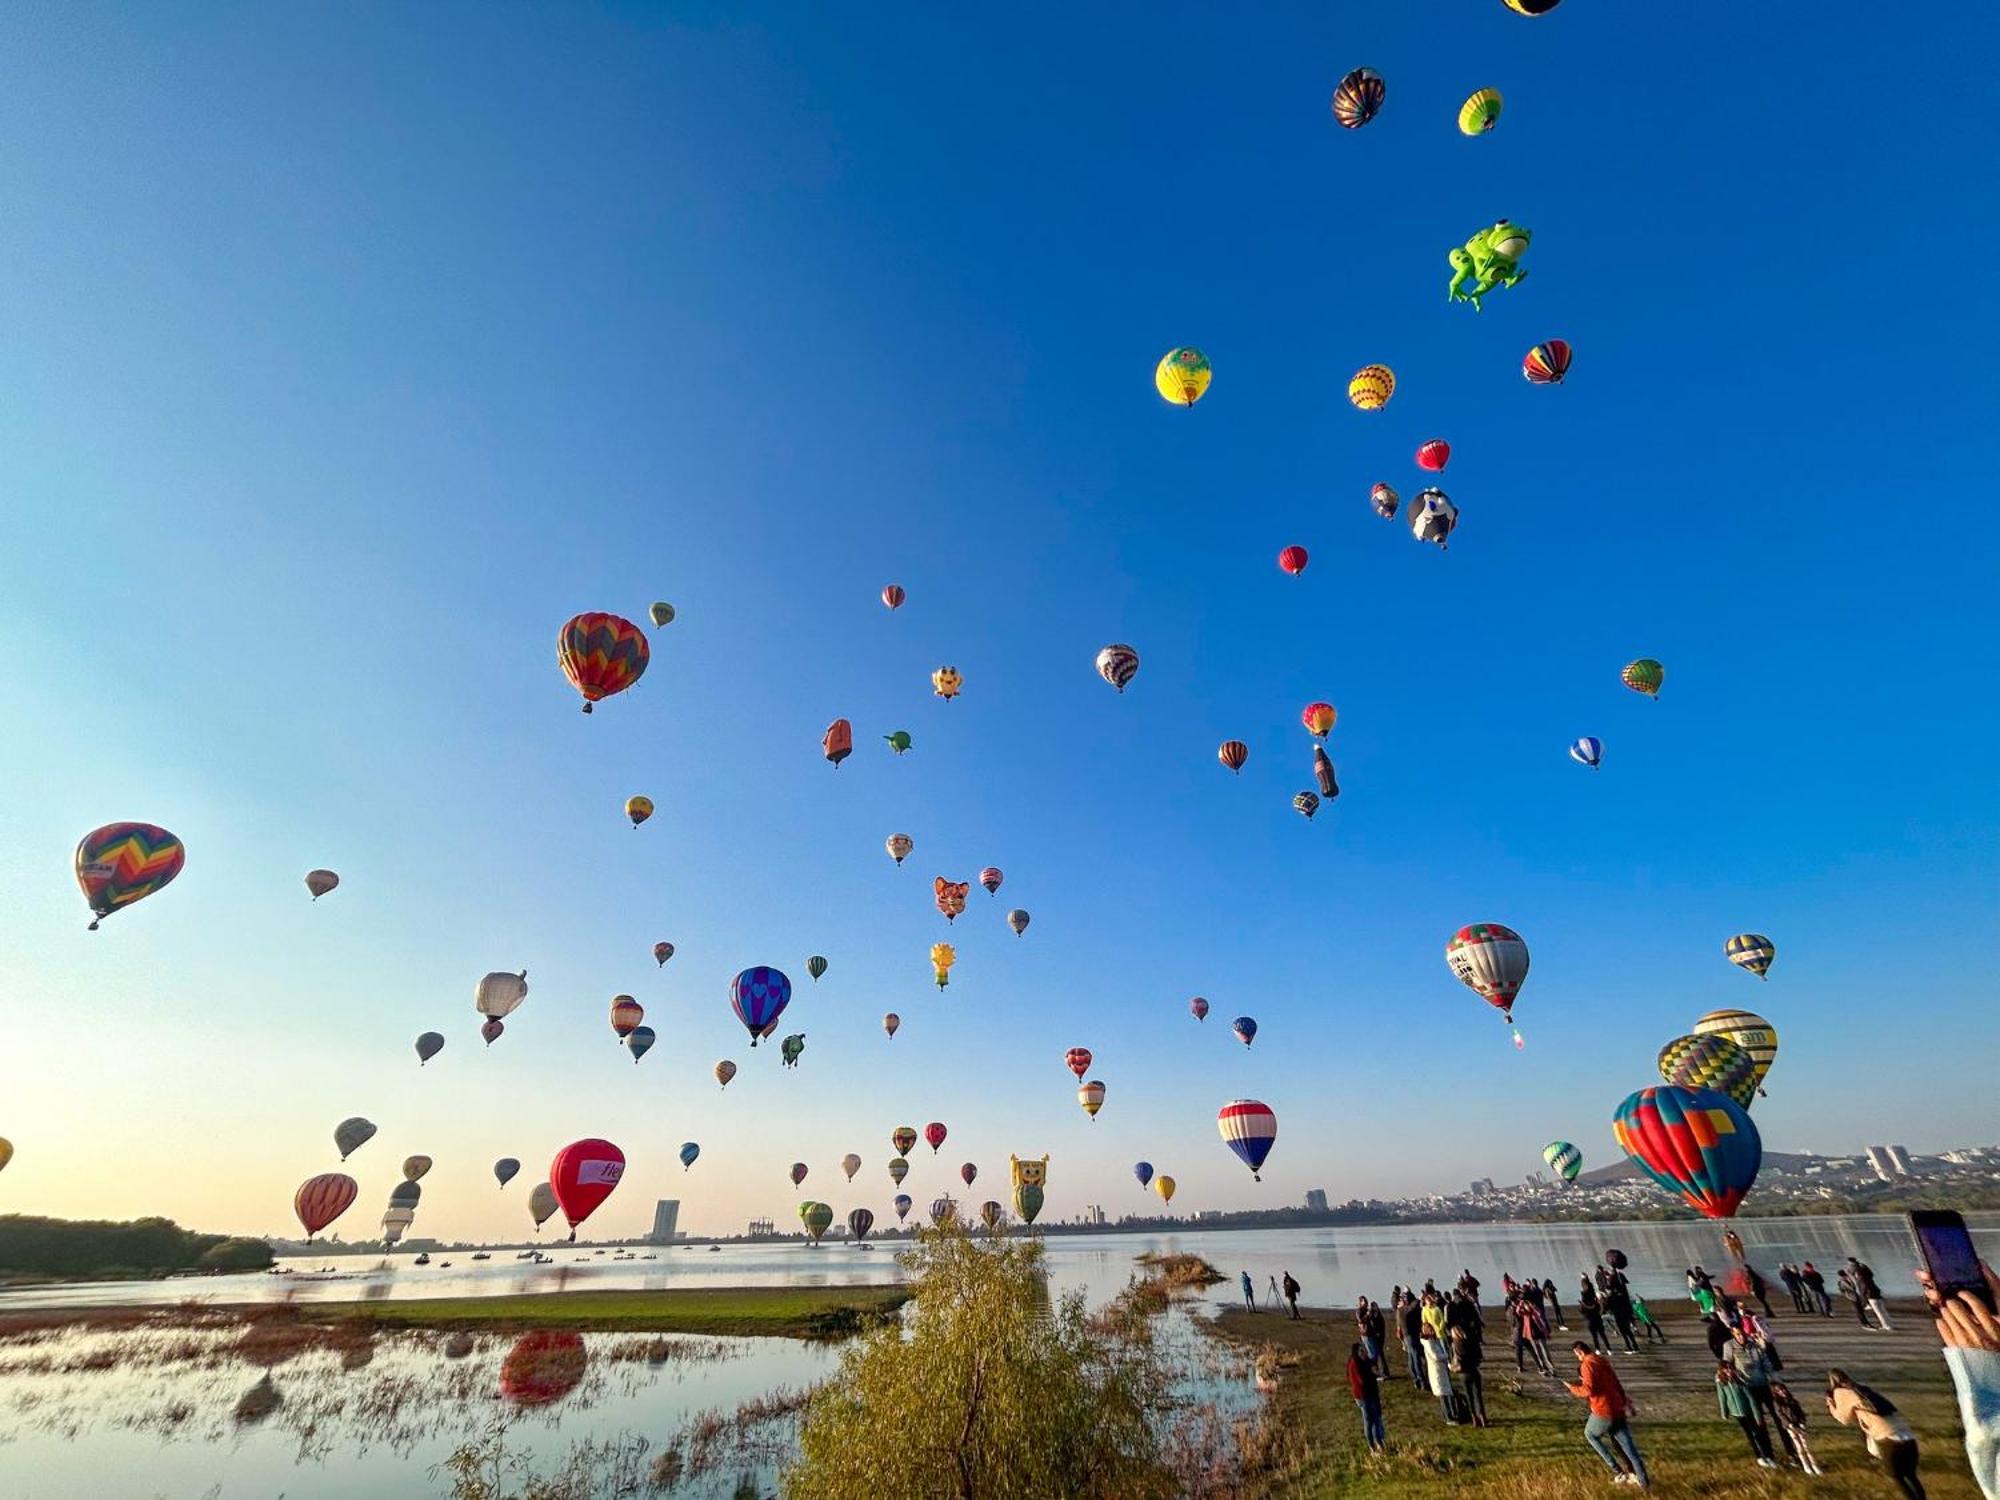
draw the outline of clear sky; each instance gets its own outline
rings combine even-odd
[[[633,1234],[670,1193],[698,1232],[817,1198],[887,1211],[890,1128],[946,1120],[944,1156],[919,1148],[908,1190],[924,1202],[968,1159],[1005,1199],[1007,1153],[1051,1154],[1049,1214],[1140,1206],[1135,1158],[1178,1177],[1182,1209],[1447,1189],[1528,1172],[1552,1136],[1611,1160],[1610,1112],[1700,1011],[1748,1004],[1777,1022],[1784,1050],[1756,1118],[1773,1149],[1941,1148],[2000,1136],[1992,1092],[1995,902],[1993,410],[1992,13],[1955,4],[1568,5],[1539,21],[1466,0],[1260,10],[1168,5],[1071,14],[721,6],[33,6],[0,20],[0,1131],[17,1145],[0,1211],[172,1216],[202,1228],[279,1232],[345,1114],[377,1120],[348,1233],[370,1231],[407,1152],[435,1156],[417,1234],[517,1234],[527,1186],[566,1140],[609,1135],[632,1167],[591,1230]],[[90,934],[68,863],[82,832],[119,817],[164,823],[190,851],[180,882]],[[678,606],[639,688],[586,719],[554,663],[556,629],[578,609],[642,615],[656,597]],[[1523,1052],[1443,964],[1445,939],[1477,919],[1512,924],[1532,945]],[[1474,312],[1445,302],[1446,251],[1500,215],[1532,227],[1528,280]],[[1419,488],[1412,449],[1445,435],[1462,528],[1444,555],[1369,510],[1370,483]],[[728,977],[760,961],[788,969],[809,1050],[791,1073],[729,1015]],[[1239,1094],[1269,1101],[1282,1131],[1260,1187],[1218,1142],[1215,1109]],[[1289,806],[1311,775],[1301,704],[1334,701],[1341,799],[1309,826]],[[481,1048],[471,991],[485,970],[524,967],[533,991],[499,1045]],[[1215,386],[1192,412],[1153,394],[1154,361],[1181,342],[1209,352]],[[1384,113],[1350,133],[1327,110],[1335,80],[1364,63],[1389,79]],[[1008,879],[947,932],[929,885],[992,862]],[[636,994],[662,1040],[636,1068],[605,1022],[615,992]],[[1577,348],[1566,387],[1529,387],[1519,357],[1550,336]],[[1723,940],[1747,928],[1779,943],[1767,985],[1725,964]],[[1379,359],[1400,379],[1385,413],[1348,407],[1347,375]],[[1089,1045],[1109,1100],[1087,1121],[1061,1057]],[[1455,108],[1481,85],[1506,96],[1497,131],[1463,139]],[[1123,698],[1091,666],[1114,639],[1145,657]],[[1623,690],[1617,670],[1642,654],[1668,666],[1659,703]],[[835,715],[854,720],[856,754],[836,773],[817,745]],[[961,960],[940,996],[925,955],[947,936]],[[1565,758],[1579,733],[1606,741],[1600,774]],[[300,877],[322,864],[345,884],[314,906]],[[939,663],[966,675],[957,703],[929,694]],[[434,1027],[450,1044],[420,1072],[411,1040]],[[1240,779],[1214,759],[1229,736],[1252,746]],[[621,805],[639,791],[660,811],[635,833]],[[528,1165],[503,1194],[488,1173],[502,1154]],[[1299,580],[1273,562],[1294,541],[1313,555]]]

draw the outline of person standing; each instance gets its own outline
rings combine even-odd
[[[1421,1307],[1421,1318],[1427,1335],[1442,1340],[1446,1337],[1446,1310],[1442,1299],[1435,1289],[1428,1289],[1424,1292]]]
[[[1243,1298],[1247,1310],[1254,1312],[1258,1309],[1255,1302],[1253,1282],[1247,1270],[1242,1270],[1240,1274],[1240,1281]]]
[[[1438,1398],[1442,1414],[1447,1425],[1460,1425],[1457,1407],[1458,1398],[1450,1370],[1450,1350],[1443,1337],[1441,1321],[1435,1324],[1427,1316],[1424,1324],[1422,1343],[1431,1391]]]
[[[1380,1350],[1372,1341],[1370,1334],[1370,1301],[1365,1295],[1357,1299],[1354,1316],[1357,1339],[1366,1353],[1370,1367],[1380,1375]]]
[[[1768,1296],[1768,1286],[1766,1280],[1755,1267],[1746,1263],[1745,1269],[1751,1293],[1760,1305],[1766,1319],[1773,1315]]]
[[[1800,1278],[1806,1289],[1809,1298],[1822,1316],[1832,1318],[1832,1301],[1827,1291],[1824,1275],[1810,1261],[1806,1261],[1800,1269]]]
[[[1374,1363],[1363,1344],[1357,1342],[1352,1347],[1347,1365],[1347,1372],[1351,1393],[1362,1416],[1365,1442],[1372,1453],[1380,1454],[1386,1450],[1386,1436],[1382,1414],[1381,1394]]]
[[[1291,1320],[1300,1320],[1297,1302],[1301,1287],[1288,1270],[1283,1277],[1282,1287],[1285,1300],[1288,1306]]]
[[[1266,1307],[1275,1309],[1281,1299],[1281,1294],[1278,1280],[1275,1274],[1268,1275],[1267,1286]]]
[[[1592,1285],[1588,1277],[1580,1277],[1578,1304],[1593,1351],[1602,1354],[1611,1352],[1605,1336],[1603,1313],[1596,1289]]]
[[[1881,1331],[1893,1331],[1889,1321],[1883,1294],[1871,1267],[1850,1256],[1848,1264],[1853,1274],[1858,1292]]]
[[[1547,1325],[1538,1307],[1524,1296],[1516,1306],[1521,1338],[1532,1354],[1539,1371],[1550,1378],[1555,1378],[1555,1369],[1547,1347]]]
[[[1778,1423],[1770,1388],[1773,1375],[1771,1357],[1763,1341],[1753,1336],[1747,1318],[1733,1330],[1731,1342],[1725,1350],[1724,1361],[1736,1374],[1753,1406],[1760,1428],[1764,1429],[1767,1456],[1769,1451],[1768,1428]]]
[[[1702,1320],[1705,1339],[1713,1357],[1719,1362],[1723,1361],[1725,1351],[1730,1341],[1730,1330],[1718,1315],[1708,1314]]]
[[[1564,1319],[1557,1295],[1556,1285],[1552,1279],[1545,1278],[1542,1284],[1542,1289],[1548,1305],[1548,1315],[1560,1329],[1567,1332],[1568,1326]]]
[[[1865,1328],[1870,1327],[1865,1307],[1865,1302],[1858,1283],[1849,1267],[1844,1266],[1837,1271],[1837,1283],[1842,1296],[1848,1300],[1861,1326]]]
[[[1483,1327],[1476,1316],[1468,1322],[1463,1322],[1453,1329],[1454,1352],[1471,1421],[1476,1428],[1484,1428],[1489,1425],[1483,1392]]]
[[[1808,1311],[1803,1284],[1796,1268],[1789,1261],[1779,1265],[1780,1278],[1792,1301],[1795,1311],[1803,1313]]]
[[[1824,1473],[1811,1449],[1803,1407],[1785,1383],[1774,1380],[1771,1384],[1772,1406],[1787,1448],[1808,1476],[1817,1476]]]
[[[1768,1433],[1741,1378],[1730,1363],[1718,1363],[1714,1377],[1720,1415],[1738,1423],[1748,1440],[1757,1465],[1763,1468],[1778,1468],[1773,1458]]]
[[[1636,1293],[1632,1293],[1631,1300],[1634,1316],[1638,1324],[1643,1331],[1648,1342],[1666,1343],[1667,1339],[1663,1330],[1654,1319],[1644,1298]]]
[[[1589,1413],[1584,1430],[1585,1440],[1609,1468],[1616,1482],[1636,1483],[1641,1489],[1649,1488],[1648,1476],[1629,1423],[1630,1404],[1608,1357],[1594,1353],[1587,1344],[1579,1340],[1571,1346],[1579,1368],[1579,1381],[1565,1384],[1570,1394],[1587,1402]]]
[[[1638,1345],[1634,1332],[1630,1293],[1622,1274],[1618,1274],[1604,1298],[1604,1309],[1610,1316],[1619,1333],[1626,1352],[1637,1352]]]
[[[1419,1391],[1428,1391],[1428,1386],[1421,1340],[1423,1331],[1421,1305],[1412,1292],[1405,1292],[1403,1305],[1399,1312],[1399,1335],[1403,1344],[1411,1380],[1414,1388]]]
[[[1382,1311],[1378,1304],[1370,1300],[1368,1307],[1367,1329],[1368,1341],[1374,1353],[1378,1378],[1387,1378],[1386,1351],[1386,1322]]]
[[[1827,1370],[1827,1405],[1830,1415],[1843,1426],[1856,1426],[1863,1436],[1868,1451],[1910,1500],[1926,1500],[1926,1492],[1918,1475],[1919,1452],[1916,1437],[1892,1401],[1837,1369]]]

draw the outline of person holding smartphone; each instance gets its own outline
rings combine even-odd
[[[1911,1214],[1912,1226],[1926,1267],[1916,1277],[1935,1316],[1946,1362],[1956,1388],[1970,1469],[1987,1500],[2000,1500],[2000,1315],[2000,1279],[1976,1252],[1959,1214],[1927,1211]]]

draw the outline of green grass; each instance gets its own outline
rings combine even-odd
[[[899,1286],[860,1286],[836,1288],[700,1288],[645,1291],[571,1291],[528,1295],[300,1304],[299,1316],[312,1321],[364,1323],[381,1328],[417,1327],[456,1330],[509,1330],[556,1327],[580,1330],[702,1334],[722,1336],[777,1336],[808,1339],[845,1337],[892,1315],[910,1297],[907,1289]]]

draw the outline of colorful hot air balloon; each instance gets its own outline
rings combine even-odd
[[[1331,107],[1337,122],[1347,129],[1357,129],[1371,121],[1380,112],[1386,96],[1386,81],[1375,69],[1358,66],[1342,77],[1333,93]]]
[[[1037,1159],[1024,1159],[1010,1155],[1010,1163],[1013,1204],[1017,1215],[1024,1223],[1032,1225],[1044,1205],[1048,1155]]]
[[[1146,1188],[1152,1180],[1154,1175],[1154,1169],[1151,1163],[1143,1160],[1135,1163],[1133,1169],[1134,1176],[1142,1189]]]
[[[1170,1205],[1177,1186],[1175,1178],[1169,1175],[1162,1174],[1154,1177],[1151,1186],[1153,1191],[1160,1197],[1164,1204]]]
[[[1524,16],[1535,17],[1548,14],[1560,4],[1562,0],[1501,0],[1506,8]]]
[[[1759,1076],[1756,1061],[1750,1052],[1722,1033],[1678,1037],[1662,1048],[1656,1061],[1664,1081],[1687,1089],[1709,1089],[1727,1095],[1748,1112],[1756,1096]]]
[[[874,1224],[874,1216],[871,1210],[864,1207],[858,1207],[849,1211],[846,1221],[850,1238],[857,1243],[864,1241]]]
[[[519,1173],[521,1163],[515,1158],[500,1158],[494,1163],[493,1172],[499,1186],[503,1189],[511,1179]]]
[[[823,757],[837,769],[853,751],[852,728],[850,721],[844,718],[837,718],[829,724],[823,735],[822,742]]]
[[[445,1042],[443,1035],[433,1030],[419,1034],[415,1042],[415,1049],[420,1061],[420,1067],[443,1049]]]
[[[678,1155],[685,1171],[691,1167],[700,1155],[700,1147],[698,1143],[689,1141],[683,1143],[679,1149]]]
[[[790,1180],[793,1186],[799,1185],[809,1174],[808,1165],[802,1162],[794,1162],[789,1169]]]
[[[335,1128],[333,1135],[336,1146],[343,1161],[378,1132],[373,1122],[361,1117],[351,1117],[340,1122]]]
[[[610,1024],[615,1036],[621,1040],[629,1036],[644,1019],[644,1009],[631,995],[617,995],[610,1004]]]
[[[800,1220],[813,1245],[817,1246],[822,1236],[832,1223],[833,1211],[830,1205],[815,1200],[799,1204]]]
[[[1445,957],[1451,972],[1489,1004],[1500,1010],[1508,1026],[1513,1026],[1511,1010],[1529,969],[1529,951],[1523,939],[1511,929],[1496,923],[1475,923],[1462,928],[1448,941]],[[1521,1044],[1520,1033],[1514,1032],[1517,1046]]]
[[[893,611],[901,607],[906,599],[906,591],[898,584],[892,583],[885,586],[881,592],[881,598],[883,603],[889,610]]]
[[[1200,350],[1190,347],[1171,349],[1156,366],[1155,383],[1159,394],[1168,402],[1191,407],[1207,392],[1212,378],[1210,362]]]
[[[1725,955],[1731,963],[1762,979],[1767,978],[1768,972],[1775,958],[1775,946],[1769,938],[1760,934],[1744,933],[1732,937],[1725,943]]]
[[[584,700],[583,712],[592,713],[596,702],[630,688],[645,672],[650,654],[647,638],[636,625],[614,614],[588,611],[572,617],[558,634],[558,664]]]
[[[1190,999],[1189,1004],[1190,1013],[1199,1021],[1204,1021],[1210,1009],[1209,1002],[1203,997],[1197,996]]]
[[[432,1158],[426,1155],[413,1155],[406,1158],[402,1166],[404,1181],[413,1184],[419,1182],[428,1172],[434,1164]]]
[[[1105,1085],[1099,1080],[1090,1080],[1080,1086],[1077,1092],[1077,1099],[1080,1107],[1094,1120],[1102,1106],[1105,1095]]]
[[[918,1140],[918,1132],[913,1128],[905,1125],[896,1127],[890,1137],[893,1150],[898,1157],[905,1157]]]
[[[1438,488],[1432,487],[1420,491],[1412,499],[1408,514],[1414,539],[1436,545],[1441,551],[1448,550],[1449,538],[1460,521],[1458,508],[1445,492]]]
[[[295,1212],[310,1239],[334,1221],[351,1206],[358,1196],[359,1186],[353,1178],[341,1173],[323,1173],[307,1179],[297,1189],[294,1199]]]
[[[624,1039],[624,1044],[631,1053],[635,1064],[653,1047],[657,1038],[654,1028],[642,1025],[634,1028]]]
[[[978,876],[979,884],[991,895],[995,894],[1004,882],[1004,873],[997,867],[990,866],[982,868]]]
[[[1240,773],[1242,766],[1246,763],[1249,752],[1248,745],[1239,740],[1232,740],[1223,741],[1218,750],[1218,759],[1223,766],[1235,773]]]
[[[1592,736],[1583,736],[1574,741],[1569,750],[1570,758],[1594,770],[1600,766],[1603,755],[1602,740]]]
[[[899,1154],[891,1159],[887,1164],[887,1169],[894,1185],[900,1186],[910,1170],[910,1165],[906,1158]],[[914,1144],[914,1134],[911,1142]]]
[[[888,1037],[893,1038],[900,1026],[900,1018],[897,1013],[889,1012],[884,1015],[882,1022],[883,1028]]]
[[[1375,511],[1380,518],[1393,520],[1396,516],[1401,502],[1399,493],[1388,483],[1377,483],[1371,487],[1370,500]]]
[[[1450,445],[1444,440],[1434,438],[1421,443],[1416,451],[1415,460],[1418,466],[1426,471],[1442,473],[1451,455]]]
[[[1323,741],[1337,721],[1337,711],[1330,703],[1315,701],[1307,705],[1301,712],[1301,722],[1314,739]]]
[[[850,1152],[843,1156],[840,1164],[847,1180],[851,1181],[862,1165],[862,1159],[858,1154]]]
[[[490,1018],[481,1025],[480,1034],[488,1047],[503,1034],[505,1029],[503,1022],[497,1018]]]
[[[989,1233],[996,1232],[1004,1216],[1004,1206],[996,1200],[986,1200],[981,1206],[981,1220]]]
[[[941,1122],[933,1121],[924,1126],[923,1137],[936,1155],[947,1136],[947,1127]]]
[[[952,882],[939,875],[934,881],[934,898],[937,909],[951,921],[964,912],[970,885],[965,882]]]
[[[941,1196],[932,1200],[929,1209],[930,1217],[934,1224],[941,1225],[948,1220],[955,1219],[957,1211],[956,1200],[948,1196]]]
[[[635,795],[627,799],[625,810],[635,829],[653,815],[654,805],[651,799],[642,795]]]
[[[569,1239],[574,1240],[576,1230],[609,1196],[621,1180],[625,1165],[624,1154],[615,1144],[597,1138],[585,1138],[562,1148],[553,1159],[550,1171],[550,1184],[571,1231]]]
[[[1664,675],[1663,665],[1655,659],[1643,658],[1629,663],[1621,672],[1621,680],[1630,690],[1656,699],[1663,685]]]
[[[761,1036],[768,1033],[788,1005],[791,995],[791,982],[782,971],[766,966],[755,966],[739,972],[730,985],[730,1006],[751,1035],[750,1045],[754,1048]]]
[[[1301,575],[1308,564],[1308,551],[1303,547],[1295,544],[1284,547],[1278,555],[1278,564],[1282,571],[1293,576]]]
[[[719,1061],[714,1065],[713,1074],[720,1087],[725,1088],[738,1071],[737,1066],[732,1060],[724,1059]]]
[[[1544,385],[1562,383],[1570,367],[1572,356],[1571,346],[1565,340],[1555,339],[1533,346],[1523,358],[1522,369],[1524,378],[1532,384]]]
[[[1755,1013],[1738,1009],[1724,1009],[1706,1013],[1694,1024],[1692,1031],[1696,1036],[1722,1035],[1750,1054],[1756,1065],[1756,1079],[1759,1093],[1763,1093],[1762,1084],[1775,1060],[1779,1037],[1771,1023]]]
[[[885,847],[898,867],[913,850],[914,842],[908,834],[897,833],[889,836],[885,841]]]
[[[1007,923],[1016,936],[1022,935],[1031,923],[1030,913],[1024,909],[1016,908],[1009,911],[1006,919]]]
[[[501,1396],[515,1406],[530,1407],[550,1405],[575,1389],[587,1370],[588,1354],[582,1335],[576,1331],[543,1329],[522,1335],[503,1358],[499,1387]]]
[[[676,950],[673,943],[665,941],[655,943],[652,951],[656,961],[656,965],[663,967],[665,963],[673,957]]]
[[[314,869],[305,876],[305,883],[314,901],[336,888],[341,883],[338,873],[325,869]]]
[[[1315,778],[1320,798],[1330,801],[1338,798],[1339,789],[1333,765],[1322,746],[1315,745],[1313,752],[1313,764]]]
[[[1217,1124],[1223,1141],[1252,1171],[1254,1180],[1261,1181],[1260,1170],[1276,1138],[1277,1124],[1275,1113],[1262,1102],[1254,1100],[1234,1100],[1224,1105],[1218,1113]]]
[[[1254,1018],[1247,1016],[1239,1016],[1232,1021],[1232,1030],[1235,1035],[1247,1048],[1253,1043],[1258,1031],[1258,1025]]]
[[[959,670],[951,666],[940,666],[930,675],[935,696],[948,701],[958,696],[962,689],[962,675]]]
[[[527,1205],[537,1232],[543,1223],[557,1211],[559,1205],[554,1187],[546,1181],[536,1183],[530,1191]]]
[[[1379,411],[1389,403],[1395,389],[1395,376],[1389,367],[1379,364],[1370,364],[1357,371],[1351,379],[1348,388],[1348,397],[1352,405],[1364,412]]]
[[[933,966],[936,984],[941,990],[947,987],[949,980],[949,974],[956,961],[955,950],[952,945],[945,943],[933,944],[930,953],[930,959]]]
[[[978,1169],[975,1163],[968,1162],[962,1164],[959,1170],[962,1182],[968,1188],[972,1186],[978,1176]]]
[[[491,1020],[499,1021],[512,1014],[524,1000],[528,992],[525,970],[514,973],[497,971],[486,974],[475,986],[475,1010]]]
[[[899,1193],[892,1200],[892,1206],[896,1213],[899,1222],[904,1222],[910,1209],[913,1205],[913,1201],[908,1195]]]
[[[828,968],[828,960],[822,955],[815,954],[808,957],[806,966],[810,977],[816,982],[821,978]]]
[[[1461,106],[1457,119],[1461,133],[1470,137],[1481,135],[1489,131],[1497,124],[1502,112],[1502,97],[1499,91],[1491,88],[1482,88],[1468,97]]]
[[[1564,1141],[1554,1141],[1543,1147],[1542,1158],[1559,1179],[1566,1183],[1574,1182],[1582,1168],[1582,1153],[1574,1144]]]
[[[1140,663],[1139,655],[1130,644],[1114,643],[1101,648],[1096,658],[1096,669],[1101,677],[1121,694],[1136,674]]]
[[[898,729],[882,737],[895,754],[901,756],[913,747],[913,739],[907,730]]]
[[[94,931],[105,917],[160,890],[181,873],[185,863],[185,849],[178,837],[158,826],[137,822],[117,822],[94,829],[79,842],[74,855],[75,875],[94,917],[88,928]]]
[[[1710,1218],[1732,1218],[1753,1184],[1761,1164],[1761,1139],[1751,1117],[1726,1095],[1710,1090],[1690,1090],[1670,1084],[1642,1089],[1629,1096],[1614,1114],[1613,1132],[1622,1150],[1652,1179]]]
[[[1072,1047],[1065,1053],[1065,1064],[1080,1081],[1090,1067],[1093,1056],[1089,1049],[1081,1047]]]
[[[655,627],[663,627],[673,622],[676,617],[676,612],[673,604],[663,601],[656,601],[649,607],[649,615]]]
[[[1320,805],[1320,797],[1310,789],[1297,792],[1292,800],[1294,808],[1309,821],[1313,819]]]

